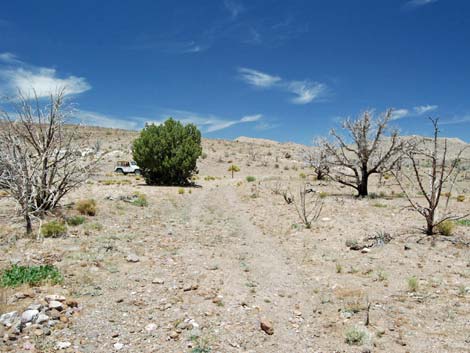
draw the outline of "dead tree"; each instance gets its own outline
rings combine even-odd
[[[284,198],[288,204],[293,203],[295,207],[297,213],[301,221],[307,229],[310,229],[313,222],[315,222],[319,217],[323,208],[323,201],[315,192],[312,188],[308,187],[307,183],[303,183],[299,188],[298,194],[294,195],[290,192],[290,196],[285,195]]]
[[[329,166],[328,155],[321,142],[322,141],[314,141],[314,147],[310,149],[303,151],[303,160],[309,167],[313,169],[315,176],[317,180],[324,180],[327,175],[328,175],[329,171]]]
[[[460,149],[455,157],[449,160],[448,155],[448,150],[447,139],[444,139],[442,147],[439,144],[439,132],[438,119],[430,118],[433,126],[433,137],[431,141],[431,146],[427,145],[425,139],[414,141],[405,151],[405,158],[409,165],[409,174],[402,168],[401,173],[392,172],[397,182],[410,204],[410,207],[415,210],[425,218],[426,222],[426,227],[425,231],[427,235],[433,235],[437,226],[447,220],[455,220],[466,217],[470,214],[457,216],[447,211],[452,189],[461,170],[461,158],[462,154],[466,148]],[[414,197],[416,190],[424,196],[424,205]],[[445,198],[444,210],[442,215],[438,214],[441,198]]]
[[[0,179],[0,183],[17,203],[20,213],[24,219],[27,233],[32,233],[32,219],[36,217],[43,217],[45,213],[54,209],[66,194],[86,180],[94,161],[83,162],[77,141],[78,131],[76,127],[66,126],[70,114],[64,102],[64,90],[60,90],[56,93],[51,95],[48,104],[44,104],[35,96],[31,98],[25,96],[20,92],[18,96],[11,101],[14,112],[0,111],[0,164],[3,169]]]
[[[342,127],[349,134],[348,138],[342,137],[333,129],[330,133],[333,141],[324,140],[322,144],[325,151],[329,159],[330,170],[328,175],[333,179],[342,184],[356,189],[359,197],[363,197],[368,195],[368,182],[370,175],[378,173],[383,173],[389,171],[397,164],[401,157],[404,144],[399,138],[398,131],[394,130],[390,132],[390,136],[386,138],[389,123],[392,117],[392,111],[389,110],[374,120],[372,111],[365,111],[360,117],[355,120],[348,119],[343,122]],[[347,143],[347,138],[351,139],[351,144]]]

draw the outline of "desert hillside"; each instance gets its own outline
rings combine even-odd
[[[11,352],[240,352],[470,352],[470,217],[460,220],[449,236],[427,237],[422,232],[424,218],[407,207],[408,203],[393,178],[372,178],[369,198],[356,199],[352,189],[327,180],[317,181],[301,158],[306,146],[245,137],[233,141],[203,139],[203,149],[193,187],[148,187],[140,176],[113,173],[116,162],[131,159],[131,144],[138,132],[90,127],[85,129],[81,143],[84,155],[99,154],[101,159],[91,178],[82,186],[66,196],[58,213],[47,216],[44,222],[59,218],[81,220],[67,225],[66,233],[59,237],[25,238],[22,222],[15,211],[15,203],[3,192],[0,203],[0,271],[13,265],[55,265],[63,277],[61,283],[1,288],[0,316],[0,351]],[[294,196],[306,181],[323,206],[318,218],[309,229],[302,224],[294,203],[287,204],[282,194]],[[448,205],[455,213],[464,214],[470,212],[470,178],[463,175],[458,179]],[[97,212],[81,215],[78,206],[84,200],[95,200]],[[450,151],[455,151],[463,142],[449,140]],[[241,169],[232,177],[228,169],[233,163]],[[35,235],[39,230],[39,222],[35,222]]]

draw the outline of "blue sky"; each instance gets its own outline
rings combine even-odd
[[[432,130],[425,117],[441,116],[443,134],[470,141],[470,0],[333,0],[325,1],[303,0],[137,1],[16,1],[3,2],[0,7],[0,95],[11,95],[17,87],[27,91],[34,87],[40,96],[59,86],[66,86],[71,100],[76,103],[77,115],[84,123],[136,129],[151,121],[158,122],[169,116],[198,124],[206,137],[233,138],[242,135],[308,143],[316,136],[325,134],[344,117],[355,116],[365,109],[395,109],[395,125],[405,134],[428,134]]]

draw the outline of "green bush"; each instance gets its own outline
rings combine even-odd
[[[65,224],[61,222],[55,220],[42,224],[41,229],[41,235],[45,237],[51,237],[53,238],[63,236],[66,234],[67,228]]]
[[[1,287],[15,287],[23,284],[36,285],[48,281],[52,284],[57,284],[62,282],[63,278],[59,271],[56,267],[51,265],[31,266],[23,266],[13,265],[8,269],[4,270],[1,276],[0,283]]]
[[[246,179],[247,182],[253,182],[257,179],[253,176],[247,176]]]
[[[68,225],[73,226],[77,226],[83,224],[85,221],[85,217],[81,216],[72,216],[74,217],[69,217],[66,221]]]
[[[140,167],[144,178],[147,184],[152,185],[183,185],[188,184],[192,176],[197,173],[197,169],[196,164],[197,160],[202,153],[201,140],[201,133],[194,124],[190,124],[184,125],[180,122],[170,118],[160,125],[149,124],[142,130],[139,137],[133,142],[133,158]]]
[[[95,216],[97,211],[96,202],[95,200],[91,199],[85,199],[83,200],[79,200],[76,205],[75,209],[83,215],[94,216]]]

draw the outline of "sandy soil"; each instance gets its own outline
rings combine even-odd
[[[470,352],[470,227],[457,226],[453,236],[432,239],[422,235],[423,218],[406,208],[406,199],[394,196],[399,191],[390,179],[379,188],[376,180],[372,180],[372,190],[383,197],[358,200],[352,196],[352,191],[330,182],[311,181],[312,187],[325,198],[322,214],[309,230],[302,226],[293,205],[288,205],[275,189],[288,187],[294,192],[303,180],[300,173],[307,173],[297,157],[303,146],[291,144],[277,144],[204,140],[204,151],[208,155],[199,162],[198,187],[180,189],[176,187],[150,187],[134,176],[117,176],[110,173],[114,161],[128,157],[128,142],[133,135],[120,136],[118,132],[101,131],[110,141],[102,147],[117,152],[104,159],[99,172],[85,185],[68,196],[65,205],[87,198],[96,199],[99,213],[78,227],[69,227],[67,237],[38,241],[21,236],[21,225],[15,217],[14,204],[6,197],[0,198],[1,250],[0,268],[7,268],[12,261],[28,264],[53,262],[66,277],[62,286],[34,288],[36,297],[52,291],[76,298],[81,310],[66,326],[53,330],[50,336],[35,337],[23,336],[19,340],[0,347],[0,351],[23,352],[24,342],[32,342],[37,352],[53,352],[57,341],[69,341],[72,347],[61,351],[83,352],[318,352]],[[351,250],[345,243],[385,233],[391,235],[391,241],[363,252]],[[26,288],[3,290],[4,301],[0,313],[27,306],[34,298],[23,299],[13,304],[4,304],[15,292],[30,290]],[[458,189],[467,199],[458,203],[453,196],[451,206],[458,214],[470,210],[468,181],[463,180]],[[147,195],[148,207],[139,207],[118,198],[137,192]],[[347,344],[345,336],[352,329],[364,332],[363,342],[358,345]],[[260,321],[270,321],[274,332],[271,336],[260,329]],[[242,170],[232,179],[227,169],[233,162]],[[414,292],[409,289],[408,279],[414,276],[419,284]],[[103,180],[128,180],[126,184],[104,185]],[[72,206],[61,211],[68,215],[76,214]],[[246,182],[248,174],[257,178],[254,182]]]

